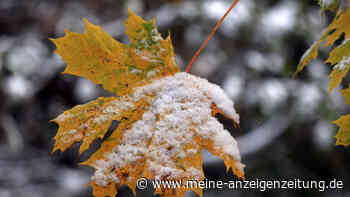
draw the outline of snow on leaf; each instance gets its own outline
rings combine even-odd
[[[329,76],[330,80],[329,87],[329,91],[328,93],[330,94],[334,88],[338,87],[341,83],[343,79],[347,74],[349,70],[350,66],[349,64],[339,64],[341,65],[336,65],[333,69]]]
[[[233,102],[228,98],[220,87],[210,83],[206,80],[179,71],[174,58],[174,54],[170,38],[163,40],[156,29],[154,19],[147,22],[130,12],[126,24],[126,32],[131,42],[130,45],[124,45],[114,40],[99,27],[86,22],[86,30],[82,35],[68,31],[65,37],[52,40],[57,45],[57,51],[67,63],[66,73],[86,77],[98,84],[102,84],[105,89],[115,93],[118,97],[102,97],[83,105],[79,105],[65,112],[52,121],[59,125],[59,129],[55,137],[55,143],[53,151],[59,150],[64,151],[76,143],[81,143],[80,153],[88,149],[94,140],[104,138],[113,120],[118,121],[118,126],[102,143],[100,148],[86,161],[81,164],[96,168],[90,183],[95,197],[115,196],[119,187],[125,184],[129,186],[135,194],[136,180],[142,177],[163,180],[204,180],[201,150],[206,149],[223,160],[228,170],[231,168],[238,177],[244,178],[244,166],[241,161],[237,143],[227,130],[215,119],[215,114],[219,113],[239,124],[239,116],[235,111]],[[157,188],[155,192],[164,196],[183,196],[188,190],[192,190],[201,196],[203,191],[199,188]]]
[[[302,57],[295,74],[303,70],[304,67],[313,59],[317,58],[318,54],[318,48],[321,43],[324,42],[324,46],[329,46],[334,45],[336,40],[343,39],[344,34],[344,41],[338,46],[333,49],[330,53],[329,57],[324,63],[329,63],[333,66],[333,70],[329,75],[330,80],[329,89],[329,94],[336,88],[340,85],[344,77],[348,74],[350,67],[350,0],[348,0],[348,5],[346,11],[341,8],[339,8],[332,22],[324,31],[320,40],[316,41],[315,43]],[[341,145],[348,146],[350,143],[350,115],[346,115],[341,117],[333,123],[339,126],[340,128],[336,136],[337,141],[336,142],[337,145]],[[319,2],[324,12],[324,9],[334,11],[338,4],[338,1],[320,0]],[[350,104],[350,88],[345,89],[340,91],[346,99],[346,104]]]
[[[330,79],[329,90],[329,94],[330,94],[332,90],[340,85],[343,79],[347,74],[350,68],[350,57],[343,57],[343,59],[337,64],[333,67],[333,71],[330,73],[329,77],[331,80]]]
[[[55,143],[53,153],[57,150],[64,151],[75,143],[82,142],[80,149],[80,153],[81,153],[88,149],[91,143],[98,138],[102,139],[107,132],[113,120],[124,121],[121,119],[129,116],[131,110],[133,111],[141,105],[143,101],[136,101],[130,100],[127,96],[120,99],[113,97],[105,98],[101,97],[84,105],[79,105],[65,112],[52,121],[59,125],[59,129],[55,137]]]
[[[296,71],[294,75],[294,76],[298,73],[302,71],[305,67],[306,66],[310,63],[310,61],[317,58],[318,56],[318,50],[320,43],[320,41],[317,41],[312,44],[312,45],[302,56]]]
[[[343,79],[347,74],[350,68],[350,40],[345,40],[341,45],[335,48],[331,51],[330,56],[326,61],[326,63],[329,63],[333,65],[335,64],[332,71],[329,76],[330,80],[329,89],[329,95],[332,91],[332,90],[340,85]]]
[[[56,52],[63,58],[68,65],[63,73],[86,77],[97,84],[102,84],[103,88],[118,95],[123,95],[132,92],[133,88],[147,83],[154,79],[173,74],[179,71],[179,69],[175,62],[174,53],[170,37],[164,40],[158,32],[155,26],[155,20],[145,21],[129,11],[129,17],[126,22],[126,33],[131,41],[130,45],[123,44],[115,40],[98,26],[92,24],[84,19],[86,29],[83,34],[72,32],[66,30],[66,36],[58,39],[51,39],[55,44],[57,48]]]
[[[307,64],[309,64],[312,59],[316,59],[318,56],[318,49],[320,45],[320,44],[324,42],[324,46],[329,46],[333,45],[335,41],[339,39],[344,33],[345,37],[345,40],[350,39],[350,23],[347,21],[350,21],[350,9],[348,9],[344,12],[342,8],[339,8],[336,15],[333,20],[331,24],[323,31],[321,38],[312,45],[304,54],[301,59],[296,71],[294,75],[303,70]],[[350,7],[350,0],[348,0],[348,7]],[[330,58],[332,58],[332,54],[330,54]]]
[[[234,111],[233,103],[224,93],[222,89],[206,80],[182,72],[171,76],[156,80],[149,84],[135,89],[134,93],[127,96],[134,100],[143,99],[150,102],[142,107],[138,107],[125,122],[121,123],[118,127],[106,141],[102,143],[101,148],[82,164],[91,166],[96,169],[95,174],[92,178],[91,185],[95,187],[108,189],[111,182],[120,185],[126,184],[135,192],[136,180],[141,177],[163,180],[204,180],[201,151],[205,149],[223,159],[228,169],[231,168],[238,177],[244,177],[244,165],[239,162],[241,160],[236,140],[223,127],[213,115],[219,111],[225,111],[225,115],[239,124],[239,115]],[[198,188],[166,189],[159,188],[155,191],[163,196],[181,196],[189,190],[194,189],[200,196],[202,191]],[[217,109],[213,111],[213,103]],[[150,97],[146,95],[155,95]]]
[[[330,55],[328,59],[327,58],[326,63],[329,63],[333,65],[338,63],[347,58],[344,58],[350,56],[350,39],[345,39],[342,44],[333,49],[330,53]]]

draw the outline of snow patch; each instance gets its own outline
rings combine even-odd
[[[345,55],[340,62],[333,67],[333,70],[340,70],[340,71],[345,69],[349,66],[350,62],[350,56],[346,57]]]
[[[111,169],[118,169],[122,168],[126,165],[145,160],[146,164],[149,168],[145,170],[153,174],[155,179],[161,179],[165,177],[168,179],[189,178],[199,178],[203,177],[203,172],[193,167],[183,168],[175,160],[179,161],[190,158],[199,153],[201,144],[199,144],[194,140],[194,136],[213,141],[215,150],[223,155],[229,155],[236,163],[236,168],[243,169],[244,165],[240,163],[240,155],[236,141],[223,127],[217,119],[211,115],[211,107],[213,103],[229,117],[238,123],[239,117],[234,108],[234,103],[226,96],[224,92],[219,86],[210,83],[206,80],[189,74],[181,72],[174,75],[157,80],[150,84],[136,88],[133,94],[121,98],[112,105],[108,106],[105,111],[113,114],[114,107],[120,110],[121,101],[137,101],[146,97],[149,97],[149,108],[143,115],[141,120],[136,121],[124,134],[120,143],[115,147],[111,153],[106,153],[105,160],[100,160],[95,163],[96,172],[93,179],[97,185],[105,186],[111,181],[119,183],[118,177],[112,177]],[[151,97],[149,95],[156,95]]]

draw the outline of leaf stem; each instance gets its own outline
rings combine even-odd
[[[214,35],[218,29],[219,28],[226,17],[230,12],[237,4],[240,1],[238,0],[234,0],[230,7],[226,12],[223,17],[219,20],[215,27],[206,40],[196,52],[195,54],[186,68],[186,72],[189,72],[192,66],[192,65],[197,58],[201,51],[203,50]]]

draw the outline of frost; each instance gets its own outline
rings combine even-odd
[[[143,72],[139,69],[132,69],[130,73],[134,73],[134,74],[138,73],[142,73]]]

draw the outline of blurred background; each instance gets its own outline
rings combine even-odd
[[[350,182],[350,149],[336,146],[334,137],[337,128],[330,122],[350,111],[344,104],[344,99],[335,91],[328,97],[328,74],[331,70],[321,62],[327,55],[327,50],[321,51],[321,60],[313,61],[311,65],[294,79],[292,77],[300,58],[314,40],[318,39],[323,28],[328,22],[333,13],[327,13],[321,17],[320,10],[316,0],[301,1],[283,0],[241,0],[233,10],[192,68],[191,73],[205,78],[214,83],[219,84],[234,101],[241,118],[240,128],[235,129],[230,121],[218,117],[226,127],[238,141],[243,161],[246,165],[246,179],[291,180],[297,178],[308,180],[343,180],[345,188],[339,191],[329,190],[322,192],[315,190],[275,190],[264,192],[256,190],[205,190],[204,196],[209,197],[214,196],[261,197],[266,196],[287,197],[296,196],[341,197],[350,196],[350,190],[347,186]],[[84,29],[81,18],[85,17],[91,22],[100,26],[117,40],[127,43],[123,22],[126,18],[128,8],[146,19],[156,18],[158,27],[165,37],[170,31],[174,43],[177,61],[182,70],[232,2],[228,0],[68,0],[0,0],[0,179],[0,197],[73,197],[92,196],[91,189],[85,187],[94,171],[87,167],[79,166],[78,162],[85,160],[91,152],[78,157],[77,145],[63,153],[50,154],[57,125],[48,121],[69,108],[107,94],[104,90],[83,78],[59,74],[64,70],[65,64],[54,52],[55,46],[47,39],[64,36],[64,28],[81,33]],[[232,173],[227,174],[223,162],[204,152],[205,163],[204,168],[208,180],[234,180]],[[132,196],[131,191],[124,186],[117,196]],[[151,191],[146,192],[138,191],[136,196],[152,196]],[[187,196],[196,196],[193,192]]]

